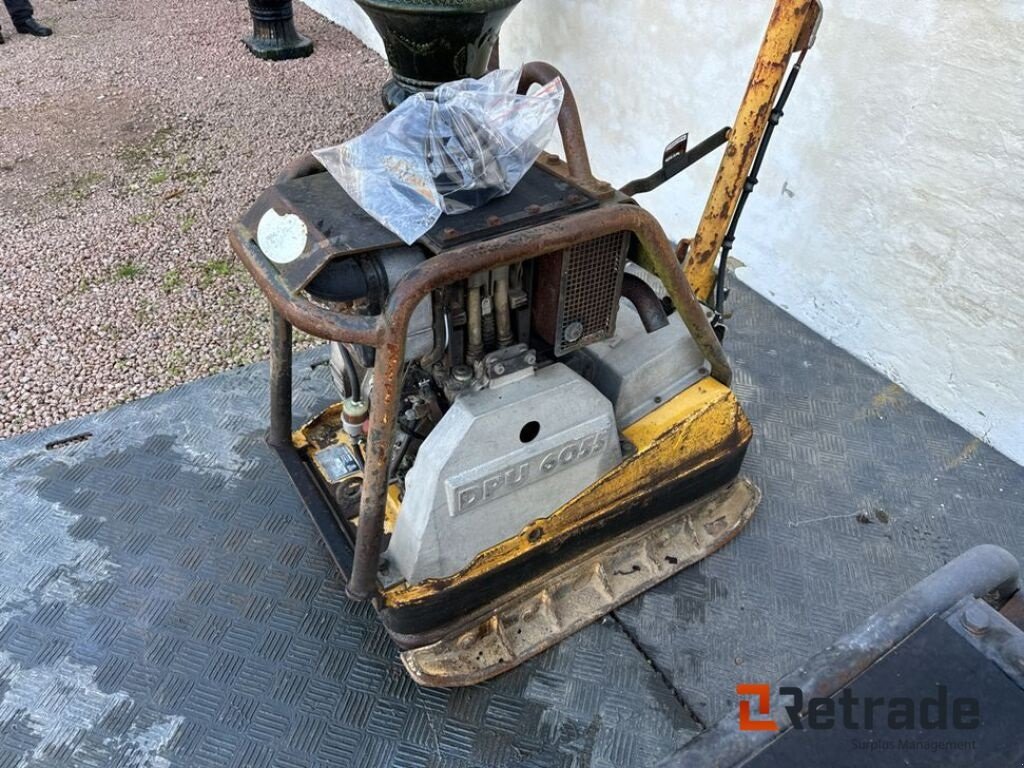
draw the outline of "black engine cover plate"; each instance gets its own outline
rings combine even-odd
[[[299,217],[307,227],[309,244],[302,255],[290,263],[275,265],[290,290],[300,292],[332,259],[403,246],[403,242],[393,233],[366,213],[326,171],[279,183],[267,189],[241,220],[251,232],[256,233],[261,218],[270,208],[281,214],[291,213]],[[541,224],[567,214],[596,206],[599,202],[580,188],[535,164],[509,194],[495,199],[477,209],[458,215],[442,215],[434,226],[419,242],[434,255],[454,246]]]

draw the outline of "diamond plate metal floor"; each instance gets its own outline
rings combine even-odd
[[[979,543],[1000,544],[1024,562],[1024,469],[978,440],[744,286],[734,283],[731,332],[725,343],[737,373],[734,387],[754,424],[755,436],[742,471],[761,487],[765,496],[751,524],[729,547],[620,609],[618,617],[704,723],[716,721],[735,705],[734,686],[740,682],[771,682],[855,627],[892,598],[953,557]]]
[[[752,526],[726,549],[512,673],[481,687],[453,692],[418,689],[407,679],[388,640],[366,608],[350,604],[284,474],[260,439],[266,419],[264,364],[230,372],[101,414],[0,443],[0,768],[24,765],[153,767],[428,766],[645,766],[689,739],[696,729],[689,707],[706,723],[724,713],[738,681],[770,680],[829,642],[925,573],[976,542],[993,541],[1024,557],[1024,472],[749,291],[738,285],[729,348],[738,369],[737,390],[749,409],[757,434],[745,468],[766,493]],[[314,413],[330,395],[324,350],[296,358],[297,413]],[[54,441],[88,433],[90,439],[48,447]]]
[[[263,442],[267,366],[258,365],[194,383],[152,398],[0,444],[0,768],[24,765],[223,768],[523,766],[646,766],[692,737],[697,726],[613,619],[591,626],[554,650],[488,685],[451,692],[421,689],[410,681],[371,609],[350,602],[283,470]],[[296,412],[314,413],[328,403],[329,377],[325,348],[296,358]],[[55,440],[88,433],[89,440],[46,449]]]

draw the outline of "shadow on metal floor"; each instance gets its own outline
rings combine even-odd
[[[737,369],[737,388],[757,431],[744,471],[764,489],[765,499],[751,526],[730,546],[506,676],[476,688],[448,692],[416,688],[368,608],[350,603],[285,476],[261,438],[266,419],[265,364],[238,370],[0,444],[0,768],[17,765],[284,768],[314,766],[645,767],[691,738],[697,728],[727,712],[736,682],[770,681],[851,628],[926,573],[977,542],[997,543],[1024,557],[1024,471],[739,284],[728,348]],[[296,358],[296,412],[313,414],[331,395],[324,349]]]

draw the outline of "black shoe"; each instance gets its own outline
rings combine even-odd
[[[15,28],[19,33],[42,37],[53,35],[52,29],[40,23],[33,18],[30,18],[26,20],[15,24]]]

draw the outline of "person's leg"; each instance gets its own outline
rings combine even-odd
[[[34,13],[30,0],[4,0],[4,3],[11,18],[15,25],[20,24],[32,18]]]
[[[3,0],[14,23],[15,29],[20,33],[43,37],[51,35],[52,30],[34,19],[32,6],[30,0]]]

